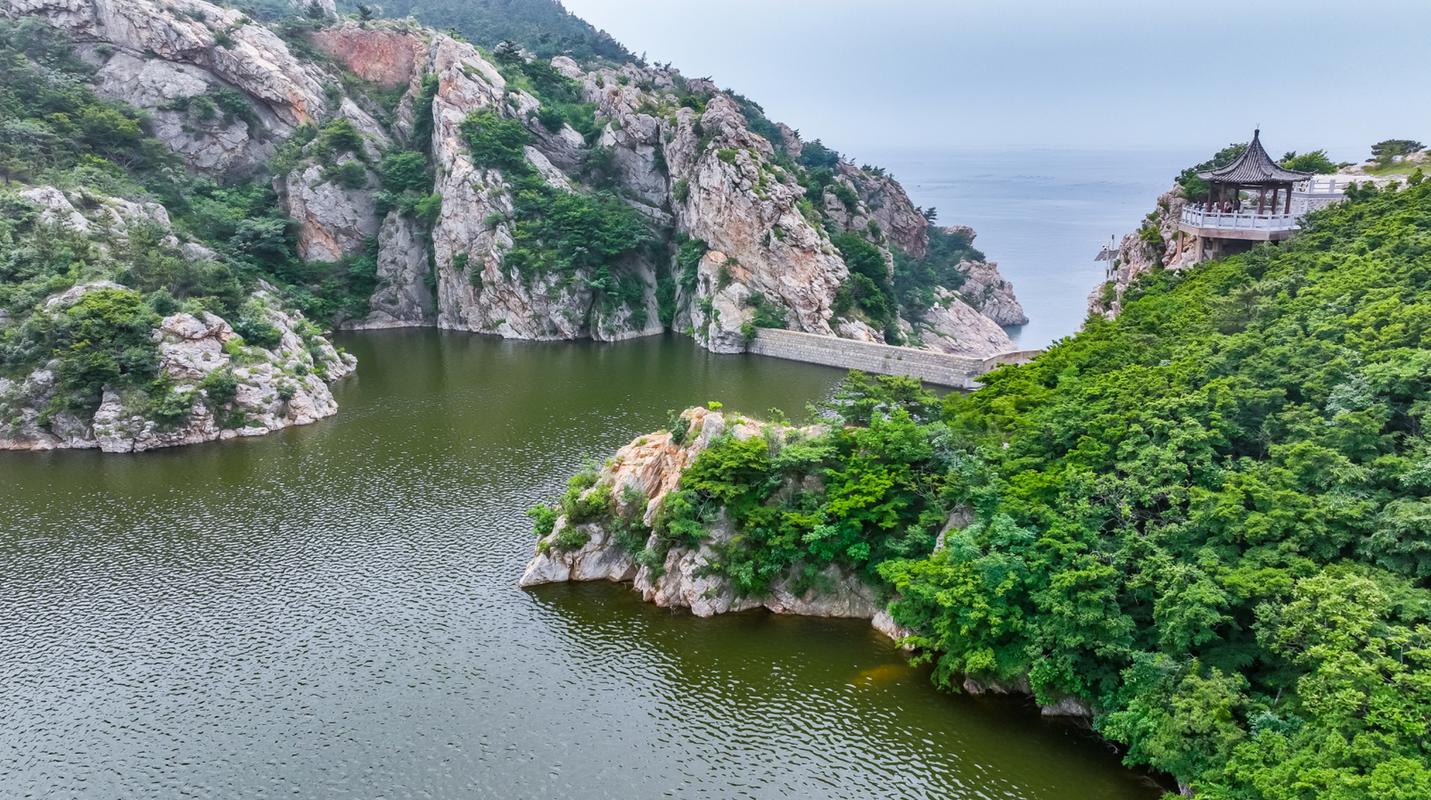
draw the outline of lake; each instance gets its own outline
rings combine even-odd
[[[1101,800],[1156,797],[1160,792],[1085,731],[1041,719],[1026,702],[942,694],[865,622],[785,618],[759,612],[705,620],[647,605],[625,586],[602,584],[520,590],[515,585],[534,543],[524,509],[559,495],[569,473],[668,420],[668,411],[713,399],[754,415],[775,407],[794,415],[829,392],[840,373],[804,364],[705,353],[685,339],[659,337],[615,345],[519,343],[425,330],[342,335],[339,341],[360,358],[359,374],[336,387],[342,411],[333,419],[265,437],[131,456],[78,452],[0,455],[0,796],[125,798],[528,797],[924,797]]]

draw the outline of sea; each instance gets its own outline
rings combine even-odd
[[[976,244],[1012,284],[1031,321],[1009,333],[1022,348],[1039,348],[1078,331],[1086,317],[1086,298],[1104,279],[1104,265],[1094,260],[1099,249],[1111,239],[1134,230],[1180,170],[1206,156],[1195,151],[1025,148],[1017,149],[928,149],[861,152],[859,161],[884,166],[902,183],[917,206],[937,208],[940,225],[970,225],[977,232]]]

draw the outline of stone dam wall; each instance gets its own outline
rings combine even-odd
[[[977,377],[1000,365],[1026,362],[1042,351],[1032,350],[998,354],[985,359],[968,358],[905,347],[862,342],[794,331],[771,329],[759,329],[747,349],[748,353],[784,359],[879,374],[909,376],[934,385],[970,390],[978,387]]]

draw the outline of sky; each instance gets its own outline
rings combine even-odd
[[[689,77],[706,76],[761,103],[772,117],[846,152],[1018,146],[1211,150],[1248,137],[1259,124],[1270,150],[1328,149],[1338,160],[1364,159],[1369,143],[1387,138],[1412,138],[1431,143],[1431,0],[897,0],[563,0],[569,9],[656,63],[669,61]]]

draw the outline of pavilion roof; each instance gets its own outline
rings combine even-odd
[[[1254,136],[1246,149],[1239,158],[1227,166],[1200,173],[1197,176],[1205,180],[1226,183],[1259,185],[1264,184],[1297,182],[1310,177],[1312,173],[1285,169],[1272,160],[1260,142],[1260,130],[1255,130]]]

